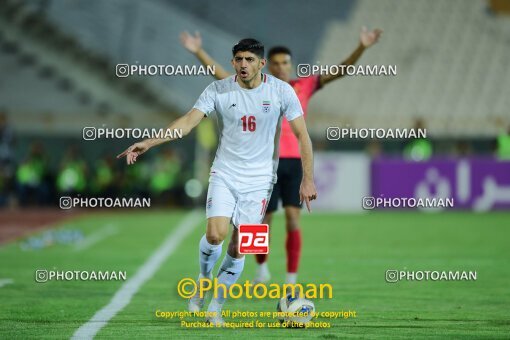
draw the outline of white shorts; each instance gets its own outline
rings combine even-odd
[[[226,183],[222,178],[215,176],[211,176],[209,183],[206,204],[206,214],[207,218],[221,216],[227,217],[231,218],[231,222],[236,228],[241,224],[260,224],[264,216],[272,191],[272,185],[267,189],[253,191],[244,193],[240,193]]]

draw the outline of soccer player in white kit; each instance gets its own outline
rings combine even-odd
[[[286,118],[299,141],[302,159],[303,175],[300,190],[300,200],[305,202],[310,211],[310,201],[317,197],[313,176],[313,158],[311,142],[306,127],[301,106],[295,92],[289,84],[274,77],[261,72],[266,62],[264,58],[264,46],[255,39],[242,39],[232,49],[233,56],[232,63],[237,75],[211,83],[203,92],[192,109],[186,114],[169,125],[167,129],[182,129],[183,135],[187,135],[203,118],[215,111],[219,130],[219,144],[211,170],[206,205],[207,224],[206,231],[199,243],[199,257],[200,271],[198,279],[207,278],[212,279],[212,271],[221,254],[223,241],[228,233],[230,223],[234,226],[227,252],[221,264],[217,278],[219,284],[224,284],[227,289],[238,280],[244,268],[244,255],[238,253],[238,226],[242,224],[261,224],[275,182],[279,156],[279,140],[282,118]],[[126,156],[128,164],[133,164],[139,156],[150,148],[173,139],[165,139],[147,139],[131,146],[117,157]],[[221,290],[217,297],[213,297],[208,307],[208,312],[213,316],[207,320],[216,324],[223,324],[221,310],[225,300]],[[189,311],[198,311],[204,306],[204,299],[199,297],[198,290],[196,295],[189,300]]]

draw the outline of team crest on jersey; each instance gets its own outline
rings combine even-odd
[[[271,105],[270,101],[263,101],[262,108],[264,113],[268,113],[270,110],[270,105]]]

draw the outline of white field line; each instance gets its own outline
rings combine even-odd
[[[127,280],[115,294],[107,305],[95,313],[93,317],[79,328],[75,332],[71,339],[92,339],[114,316],[128,305],[132,298],[145,283],[154,275],[164,262],[177,248],[182,242],[197,226],[203,217],[201,211],[194,210],[187,214],[180,223],[167,237],[163,243],[139,269],[135,275]]]
[[[9,284],[12,284],[14,281],[11,279],[0,279],[0,288]]]
[[[74,248],[75,251],[81,251],[88,248],[93,245],[101,241],[110,236],[114,235],[118,233],[118,229],[114,224],[109,224],[104,227],[91,234],[76,244]]]

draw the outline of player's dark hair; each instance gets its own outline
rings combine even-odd
[[[292,53],[291,53],[290,49],[284,46],[274,46],[269,50],[267,58],[269,59],[267,60],[271,59],[272,56],[278,54],[284,54],[288,55],[292,57]]]
[[[256,55],[260,58],[264,58],[264,45],[255,39],[249,38],[248,38],[240,40],[236,45],[233,46],[232,51],[234,57],[237,52],[245,52],[247,51],[252,53]]]

